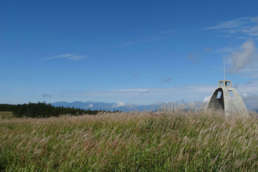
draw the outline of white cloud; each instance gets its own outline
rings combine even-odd
[[[88,108],[92,108],[94,105],[93,104],[89,104]]]
[[[257,48],[254,41],[252,40],[248,40],[244,42],[238,47],[227,47],[219,49],[216,51],[219,55],[223,56],[226,60],[227,70],[228,72],[236,74],[240,74],[249,78],[258,78],[258,53]]]
[[[247,17],[241,17],[243,18],[239,18],[227,21],[222,22],[214,26],[207,27],[206,29],[209,30],[222,30],[229,29],[229,31],[232,29],[241,27],[242,26],[248,23],[250,19]]]
[[[115,107],[121,107],[127,105],[123,102],[118,102]]]
[[[230,35],[235,34],[240,34],[249,38],[251,38],[258,37],[258,17],[240,17],[242,18],[237,18],[232,20],[224,21],[214,26],[211,26],[204,29],[209,30],[214,30],[221,31]],[[241,38],[243,38],[242,36]]]
[[[250,40],[245,42],[244,42],[238,50],[232,51],[229,57],[229,61],[231,69],[231,72],[238,72],[242,70],[247,69],[252,65],[255,60],[258,60],[258,56],[256,52],[256,48],[254,42]]]
[[[255,26],[251,27],[245,28],[241,31],[244,33],[245,33],[250,36],[256,36],[254,37],[258,36],[258,26]]]
[[[62,54],[54,56],[47,58],[47,60],[51,60],[64,59],[75,61],[81,60],[87,57],[88,56],[74,55],[76,54],[65,53],[67,54]]]

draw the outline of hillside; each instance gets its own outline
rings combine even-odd
[[[0,171],[115,171],[258,171],[258,119],[254,117],[246,118],[225,118],[221,115],[215,114],[179,113],[175,114],[161,113],[116,113],[114,114],[102,114],[95,116],[73,116],[53,117],[45,119],[19,118],[0,120]]]

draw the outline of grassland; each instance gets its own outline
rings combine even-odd
[[[244,118],[226,118],[218,114],[182,113],[171,114],[169,113],[118,113],[114,114],[105,114],[94,116],[85,116],[71,117],[67,116],[43,119],[31,119],[27,118],[21,119],[16,118],[0,120],[0,171],[108,171],[217,171],[258,171],[258,120],[256,117]]]

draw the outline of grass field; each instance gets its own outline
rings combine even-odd
[[[4,119],[0,120],[0,171],[93,171],[194,171],[258,171],[258,120],[256,117],[244,118],[233,118],[227,119],[217,114],[179,113],[174,114],[164,113],[117,113],[115,114],[105,114],[94,116],[85,116],[71,117],[65,116],[57,118],[37,119]]]

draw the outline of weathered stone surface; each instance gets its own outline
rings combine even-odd
[[[241,97],[238,93],[236,89],[232,87],[232,85],[231,81],[227,80],[221,80],[223,81],[219,81],[219,86],[215,91],[212,96],[207,106],[207,110],[223,111],[226,116],[233,115],[235,114],[238,115],[248,116],[248,111]]]

